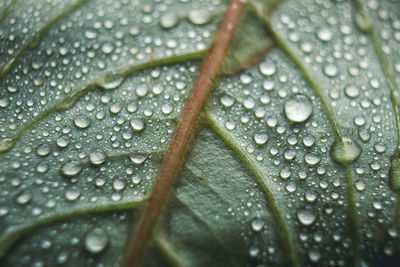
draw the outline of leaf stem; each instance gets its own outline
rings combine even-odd
[[[155,185],[147,207],[137,232],[126,260],[126,266],[140,266],[143,260],[147,245],[162,210],[171,186],[182,162],[190,140],[205,102],[213,86],[213,83],[218,73],[231,40],[236,27],[238,24],[243,10],[245,6],[245,1],[241,0],[232,0],[225,15],[224,19],[216,35],[215,40],[210,51],[204,61],[199,75],[194,85],[192,93],[183,112],[182,118],[175,135],[171,143],[160,169],[159,175]]]

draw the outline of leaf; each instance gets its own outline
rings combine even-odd
[[[166,266],[339,265],[396,265],[399,255],[398,149],[399,145],[399,29],[399,1],[301,1],[287,0],[275,8],[275,1],[249,2],[221,72],[235,74],[220,77],[204,111],[204,117],[154,234],[145,262],[145,266]],[[199,60],[206,54],[228,3],[217,1],[60,1],[17,1],[0,3],[0,88],[0,182],[1,266],[101,265],[106,266],[122,265],[156,178],[159,168],[199,70]]]

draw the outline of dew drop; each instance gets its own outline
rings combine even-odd
[[[146,125],[145,121],[139,118],[135,118],[130,121],[130,123],[131,127],[134,132],[139,132],[143,131],[146,126]]]
[[[66,176],[74,176],[78,174],[79,174],[82,169],[80,162],[76,161],[70,161],[66,163],[61,167],[61,173]]]
[[[144,163],[144,161],[148,158],[146,157],[148,156],[144,155],[138,154],[140,155],[131,155],[130,158],[131,162],[136,166],[139,166]]]
[[[16,202],[21,205],[24,205],[30,202],[32,198],[32,195],[30,193],[26,192],[23,192],[19,194],[16,199]]]
[[[356,86],[352,85],[345,87],[345,93],[348,97],[352,98],[356,98],[359,94],[359,90]]]
[[[332,32],[327,28],[321,28],[317,33],[318,38],[322,41],[327,42],[331,40],[332,38]]]
[[[208,23],[211,19],[212,18],[210,14],[211,13],[205,10],[197,9],[195,10],[191,10],[188,15],[187,18],[189,21],[190,22],[196,25],[202,25]]]
[[[300,123],[304,122],[311,116],[313,109],[312,103],[308,96],[307,96],[303,94],[295,94],[290,97],[289,97],[284,106],[284,108],[285,114],[288,120],[295,123]]]
[[[333,144],[330,152],[331,156],[336,162],[344,164],[349,164],[357,160],[361,153],[361,149],[359,145],[352,139],[347,137],[345,137],[339,142],[336,140]]]
[[[254,140],[257,145],[263,145],[267,143],[269,137],[268,137],[267,133],[263,132],[257,132],[259,133],[255,133],[253,137]]]
[[[72,202],[78,199],[80,196],[81,195],[80,191],[77,187],[73,187],[69,189],[68,189],[65,194],[65,197],[67,200]]]
[[[314,211],[312,210],[311,206],[304,206],[306,207],[297,210],[297,216],[300,223],[306,226],[312,225],[315,221],[316,219],[316,215]]]
[[[36,151],[39,156],[47,156],[50,152],[50,146],[46,144],[44,144],[40,145],[37,149],[37,151]]]
[[[266,76],[270,76],[274,75],[276,71],[276,67],[274,63],[271,61],[267,61],[269,62],[264,62],[259,65],[259,69],[262,74]]]
[[[96,227],[92,229],[86,234],[84,242],[86,250],[91,253],[96,254],[102,252],[107,246],[109,242],[109,238],[107,232],[101,228],[97,227]]]
[[[260,217],[257,217],[252,220],[251,225],[252,229],[257,232],[261,231],[265,223],[264,222]]]
[[[162,15],[160,19],[160,23],[161,27],[165,28],[166,29],[174,27],[178,22],[178,16],[176,14],[172,13],[166,13]]]
[[[312,153],[309,153],[304,156],[304,158],[305,162],[310,166],[315,166],[320,162],[321,158],[316,154]]]
[[[100,83],[99,81],[99,86],[100,86],[104,89],[109,90],[114,89],[121,85],[124,80],[124,78],[122,77],[108,77],[104,78]]]
[[[92,164],[97,166],[103,164],[106,160],[106,154],[102,151],[98,149],[90,153],[89,158],[89,159]]]
[[[225,94],[220,97],[220,102],[224,107],[229,108],[235,103],[235,99],[231,96],[227,94]]]
[[[338,71],[337,67],[336,66],[336,65],[331,64],[327,64],[324,68],[324,73],[329,77],[333,77],[337,75]]]
[[[77,115],[74,120],[74,124],[77,128],[84,129],[90,126],[91,122],[91,121],[88,117],[81,115]]]

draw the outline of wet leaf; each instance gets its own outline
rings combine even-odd
[[[399,144],[400,26],[398,1],[373,1],[286,0],[278,5],[277,1],[250,1],[230,47],[214,91],[207,104],[195,137],[153,236],[145,261],[145,266],[307,266],[314,265],[353,266],[385,264],[395,266],[399,258]],[[11,0],[0,3],[0,209],[0,253],[2,266],[119,266],[123,264],[126,253],[151,192],[161,163],[199,71],[200,61],[207,53],[228,3],[224,1],[133,1],[128,0],[48,1]]]

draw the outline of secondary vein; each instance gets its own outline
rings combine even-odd
[[[300,57],[295,51],[293,47],[279,33],[275,31],[270,22],[268,17],[255,5],[253,6],[258,12],[258,13],[265,23],[268,30],[277,44],[288,56],[298,68],[310,85],[321,102],[329,121],[331,127],[335,135],[337,142],[344,146],[343,140],[345,136],[342,132],[328,99],[323,90],[322,82],[314,72],[308,69]],[[358,218],[356,212],[355,195],[351,168],[351,164],[347,163],[340,163],[344,168],[346,177],[347,193],[349,200],[349,209],[350,223],[353,230],[351,235],[353,243],[354,266],[361,266],[360,237],[359,239],[360,228]]]
[[[219,71],[237,25],[238,25],[242,12],[245,6],[245,1],[241,0],[232,0],[227,10],[223,21],[217,33],[213,44],[210,51],[204,61],[201,68],[200,73],[194,85],[192,93],[183,112],[182,118],[175,135],[171,143],[167,153],[161,166],[160,171],[147,207],[133,242],[126,261],[126,266],[140,266],[146,251],[147,245],[162,210],[171,186],[182,162],[202,109],[213,86],[213,83]]]

